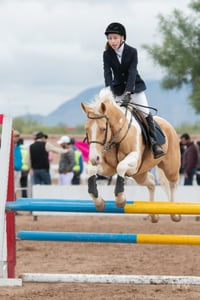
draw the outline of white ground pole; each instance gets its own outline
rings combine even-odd
[[[7,197],[8,179],[9,170],[10,150],[11,145],[12,123],[12,118],[4,116],[3,120],[2,129],[1,139],[0,156],[0,286],[6,286],[21,285],[22,281],[19,279],[9,279],[7,272],[7,245],[6,233],[5,210]]]
[[[144,284],[151,285],[149,284],[156,285],[162,284],[169,285],[200,285],[200,276],[174,276],[140,275],[112,275],[102,274],[98,275],[92,274],[53,274],[31,273],[25,273],[21,275],[23,282],[29,282],[52,283],[81,283],[104,284]]]

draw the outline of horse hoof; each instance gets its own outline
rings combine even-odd
[[[116,206],[119,208],[123,208],[125,206],[126,202],[126,196],[125,198],[124,193],[119,193],[115,198]]]
[[[97,198],[95,201],[95,205],[97,210],[102,211],[105,207],[105,203],[103,199],[101,198]]]
[[[151,221],[153,223],[158,223],[159,219],[159,216],[157,215],[150,215]]]
[[[180,222],[181,220],[181,215],[173,214],[174,215],[170,215],[172,221],[176,222]]]

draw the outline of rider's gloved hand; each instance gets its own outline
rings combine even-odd
[[[128,105],[131,99],[131,93],[126,93],[123,98],[122,100],[122,104],[127,105]]]

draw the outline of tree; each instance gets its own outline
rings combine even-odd
[[[19,117],[17,117],[13,119],[13,127],[18,130],[22,133],[31,133],[35,130],[32,129],[34,128],[39,125],[38,124],[37,121],[34,120],[30,117],[25,118]]]
[[[37,132],[41,131],[48,134],[71,134],[73,129],[73,134],[84,134],[85,132],[84,125],[77,125],[76,128],[71,129],[66,127],[66,125],[61,124],[53,127],[49,126],[47,126],[38,121],[35,120],[29,116],[27,117],[21,118],[23,117],[17,117],[13,119],[13,127],[18,130],[23,134],[32,134],[33,132]]]
[[[176,9],[173,11],[169,18],[159,15],[159,30],[162,35],[162,45],[154,44],[152,46],[146,45],[143,46],[156,64],[159,64],[165,71],[165,75],[162,81],[162,87],[165,89],[181,88],[185,84],[190,85],[191,89],[191,93],[189,98],[192,105],[197,113],[200,113],[200,21],[199,23],[200,15],[200,0],[194,0],[188,5],[191,9],[192,13],[190,16],[185,16],[180,10]]]

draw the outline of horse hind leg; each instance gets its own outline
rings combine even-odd
[[[167,193],[167,197],[169,201],[170,202],[174,202],[174,196],[177,184],[177,182],[175,181],[170,181],[167,179],[163,170],[159,168],[157,168],[159,180],[159,182],[162,187],[165,191],[166,195]],[[170,217],[172,221],[177,222],[181,221],[181,215],[177,214],[171,214]]]
[[[134,176],[135,181],[139,184],[147,187],[149,192],[149,201],[153,202],[155,198],[155,181],[154,177],[152,173],[148,172],[148,173],[136,177],[136,179]],[[150,219],[152,223],[157,223],[159,220],[159,215],[155,214],[149,214]]]
[[[174,195],[176,187],[177,184],[173,182],[171,182],[169,183],[170,189],[171,197],[170,201],[173,202],[174,202]],[[181,215],[177,214],[171,214],[170,216],[172,221],[177,222],[181,221]]]
[[[149,193],[149,201],[154,202],[155,198],[155,179],[152,173],[148,172],[147,175],[147,186]],[[159,220],[159,215],[157,214],[151,214],[149,215],[151,219],[152,224],[153,223],[157,223]]]

